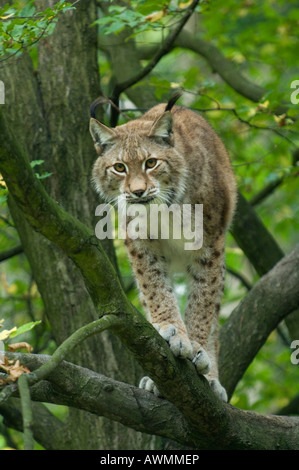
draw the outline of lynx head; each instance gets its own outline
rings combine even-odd
[[[96,151],[99,156],[93,167],[92,177],[96,190],[109,202],[115,202],[120,195],[128,203],[140,203],[144,204],[155,202],[171,204],[179,202],[184,190],[184,179],[185,166],[184,159],[176,147],[174,132],[174,120],[170,110],[163,110],[152,120],[145,116],[115,128],[109,128],[95,119],[90,119],[90,130]],[[159,110],[162,105],[158,105],[155,109]]]

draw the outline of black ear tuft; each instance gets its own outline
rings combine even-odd
[[[178,99],[182,96],[183,92],[180,90],[177,91],[177,92],[173,94],[173,95],[169,100],[165,108],[165,112],[168,111],[170,111]]]

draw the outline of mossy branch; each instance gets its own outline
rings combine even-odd
[[[37,382],[46,378],[65,358],[69,353],[83,341],[92,335],[100,333],[116,324],[120,322],[120,318],[114,315],[105,315],[99,319],[82,327],[75,332],[60,345],[53,354],[50,359],[32,374],[27,375],[28,382],[32,385]]]
[[[231,230],[231,232],[235,240],[255,269],[259,276],[262,276],[269,272],[285,255],[283,251],[275,239],[265,226],[255,211],[250,202],[239,192],[238,197],[238,202],[236,212]],[[296,339],[298,332],[299,312],[295,310],[290,317],[286,317],[286,323],[292,338]]]
[[[220,344],[219,365],[221,382],[225,387],[229,396],[231,396],[237,384],[271,332],[277,327],[280,322],[299,307],[299,293],[298,289],[299,279],[299,243],[297,246],[256,283],[245,297],[234,310],[221,329],[220,334]]]
[[[22,374],[18,380],[18,387],[21,400],[21,405],[23,421],[24,443],[24,450],[33,450],[34,446],[33,431],[32,432],[33,418],[30,391],[28,378],[26,374]]]
[[[47,381],[41,381],[32,388],[31,395],[33,400],[71,406],[105,417],[131,427],[138,431],[159,435],[180,442],[182,445],[197,449],[298,449],[299,425],[299,418],[280,416],[264,416],[257,413],[244,411],[225,404],[221,405],[226,411],[229,418],[223,430],[223,434],[218,434],[215,424],[219,410],[216,405],[213,415],[207,414],[203,402],[201,422],[190,426],[190,422],[178,408],[165,399],[158,398],[151,393],[112,379],[85,368],[63,361],[48,377]],[[48,356],[14,353],[10,353],[9,357],[18,359],[32,370],[37,369],[49,360]],[[209,422],[209,430],[202,426],[205,421]]]

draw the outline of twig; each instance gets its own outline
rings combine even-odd
[[[15,228],[15,227],[12,222],[9,221],[9,219],[1,215],[0,216],[0,221],[1,219],[4,223],[13,228]]]
[[[231,268],[227,267],[226,269],[229,274],[230,274],[239,280],[244,286],[248,291],[252,288],[251,284],[247,281],[243,275],[237,271]]]
[[[33,450],[34,446],[34,442],[32,429],[33,423],[33,418],[31,400],[29,385],[27,377],[27,374],[22,374],[18,380],[18,387],[20,395],[23,421],[24,445],[24,450]]]
[[[160,48],[149,63],[139,72],[134,76],[122,82],[115,85],[111,98],[114,103],[118,104],[120,94],[141,80],[151,72],[161,59],[165,55],[171,50],[176,39],[180,33],[197,6],[200,0],[194,0],[191,4],[187,9],[184,15],[178,25],[174,30],[170,32]],[[117,118],[116,116],[112,119],[117,122]]]
[[[293,141],[281,131],[275,127],[263,126],[256,125],[245,119],[240,116],[235,108],[225,107],[221,107],[217,100],[209,96],[202,93],[195,93],[198,95],[204,96],[216,103],[216,107],[210,108],[198,108],[192,107],[193,110],[205,113],[206,112],[229,112],[233,114],[240,122],[246,125],[250,128],[262,131],[269,131],[275,133],[290,143],[297,149],[297,144]],[[122,113],[127,119],[128,117],[123,111],[139,112],[143,112],[147,109],[138,108],[130,109],[132,108],[121,109],[113,102],[107,98],[104,99],[108,102],[117,110],[117,113]],[[265,157],[263,156],[256,160],[239,164],[233,164],[232,167],[244,166],[253,163],[257,163]],[[100,97],[92,103],[93,111],[97,105],[105,102],[101,100],[101,97]],[[190,93],[192,92],[182,89],[185,92]],[[116,118],[112,116],[112,122]],[[116,125],[115,121],[112,125]],[[288,128],[287,131],[292,132]],[[293,132],[297,135],[299,133]],[[96,105],[98,99],[99,101]],[[279,144],[275,146],[278,147]]]
[[[5,61],[9,59],[17,54],[23,50],[24,50],[27,48],[32,46],[41,40],[44,35],[46,34],[47,30],[50,25],[56,18],[56,16],[54,16],[44,28],[39,36],[29,44],[24,44],[14,52],[0,60],[0,63]]]
[[[187,10],[179,24],[167,37],[164,42],[161,48],[157,52],[151,61],[138,73],[134,76],[127,80],[121,83],[116,84],[114,95],[117,96],[131,86],[138,82],[151,72],[163,56],[167,54],[171,49],[175,40],[179,34],[194,11],[200,0],[194,0],[190,6]]]
[[[8,400],[11,396],[17,389],[18,388],[16,383],[12,383],[12,384],[5,386],[3,390],[1,390],[0,395],[0,405]]]
[[[274,414],[281,415],[299,415],[299,394],[298,394],[285,406],[281,409]]]
[[[251,198],[249,202],[253,207],[259,204],[276,190],[281,184],[285,182],[287,178],[293,176],[291,175],[283,175],[279,177],[278,176],[276,180],[271,182],[258,193]],[[292,156],[292,163],[295,168],[297,164],[299,149],[297,148],[296,148]],[[294,176],[298,176],[297,172]]]
[[[80,343],[92,335],[99,333],[115,325],[120,322],[120,317],[110,314],[111,315],[106,315],[101,318],[82,327],[76,331],[59,346],[48,361],[35,371],[30,373],[26,374],[27,379],[30,386],[47,377],[64,359],[69,352]],[[15,383],[8,385],[0,392],[0,404],[4,402],[16,391],[17,387]]]
[[[277,180],[271,182],[258,193],[250,199],[249,203],[254,207],[260,203],[275,191],[275,189],[281,185],[285,178],[283,176],[278,178],[277,179]]]
[[[254,124],[240,116],[235,108],[220,107],[216,107],[214,108],[191,108],[201,112],[224,111],[225,111],[233,113],[238,120],[252,128],[259,130],[266,131],[271,131],[284,138],[296,148],[297,146],[295,142],[294,142],[281,131],[274,127],[265,126],[261,126]],[[295,132],[293,132],[297,135],[299,134]]]
[[[16,255],[23,253],[23,249],[22,245],[19,245],[0,253],[0,262],[4,261],[11,258]]]
[[[10,16],[6,18],[0,18],[0,21],[4,22],[13,20],[18,19],[37,19],[44,18],[47,16],[44,14],[36,14],[38,15],[24,16]],[[76,4],[80,2],[82,0],[76,0],[75,2],[70,5],[70,7],[72,7]],[[59,11],[55,16],[59,13],[61,12]]]
[[[64,359],[69,352],[80,343],[89,337],[93,335],[101,332],[109,328],[119,322],[120,318],[115,315],[109,314],[111,315],[106,315],[101,318],[82,327],[75,332],[60,345],[52,355],[50,360],[43,365],[33,373],[28,374],[29,383],[31,385],[47,377]]]

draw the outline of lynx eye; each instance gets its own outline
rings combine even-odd
[[[126,171],[126,168],[124,164],[122,163],[117,163],[113,165],[113,166],[116,171],[121,173]]]
[[[150,169],[155,167],[157,162],[157,159],[153,158],[148,158],[150,159],[146,160],[145,165],[145,167]]]

